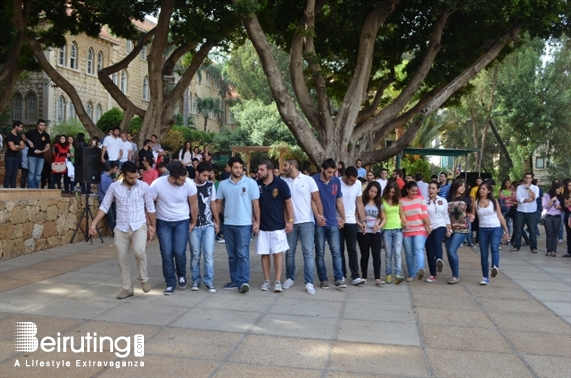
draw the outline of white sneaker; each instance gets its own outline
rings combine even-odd
[[[365,284],[366,282],[366,280],[361,278],[357,278],[353,280],[352,279],[352,284],[356,286],[359,285]]]
[[[315,294],[315,290],[313,284],[309,283],[308,282],[305,286],[307,293],[312,295]]]
[[[283,289],[288,289],[293,286],[294,286],[294,280],[288,278],[284,281],[283,285]]]
[[[282,292],[282,286],[281,282],[277,281],[276,281],[274,285],[274,292]]]
[[[270,287],[270,281],[266,280],[266,282],[265,280],[261,287],[261,291],[268,291]]]

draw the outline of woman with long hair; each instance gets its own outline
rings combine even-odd
[[[64,135],[60,135],[56,137],[53,149],[53,163],[65,163],[66,159],[69,155],[70,151],[66,136]],[[62,175],[64,178],[64,191],[68,192],[67,188],[69,184],[69,177],[67,177],[67,168],[61,172],[56,172],[52,170],[51,178],[50,183],[50,189],[54,189],[57,183],[58,189],[61,189],[61,181]]]
[[[484,181],[479,186],[477,197],[475,204],[472,208],[472,215],[478,214],[479,222],[479,244],[481,259],[481,264],[483,277],[479,285],[489,285],[489,255],[491,254],[492,263],[491,276],[495,278],[499,271],[500,256],[499,251],[499,247],[501,239],[508,240],[509,238],[508,229],[500,208],[499,203],[494,197],[492,191],[492,185],[490,181]]]
[[[335,172],[335,176],[339,177],[343,177],[345,173],[345,169],[346,167],[344,162],[343,161],[339,161],[337,164],[337,171]]]
[[[75,164],[75,144],[74,137],[70,135],[67,138],[67,142],[69,146],[70,151],[68,160],[73,164]],[[70,184],[69,191],[72,194],[75,188],[75,178],[73,177],[69,177],[69,182]],[[66,186],[66,190],[68,189]]]
[[[178,155],[178,159],[185,167],[186,168],[189,175],[190,177],[190,173],[192,166],[193,168],[192,163],[193,152],[190,141],[186,141],[183,148],[179,151]]]
[[[513,221],[511,217],[507,217],[508,213],[513,206],[517,206],[516,192],[513,187],[509,178],[505,178],[502,182],[498,195],[500,207],[503,216],[506,222],[508,229],[508,233],[511,237],[512,233],[512,225]],[[508,240],[505,244],[511,244]]]
[[[375,281],[376,286],[381,286],[385,284],[381,279],[381,256],[382,234],[381,230],[387,220],[383,218],[381,209],[382,205],[381,188],[378,182],[372,181],[367,186],[362,195],[365,219],[361,219],[358,223],[360,227],[364,222],[366,231],[357,233],[357,239],[361,254],[360,264],[361,268],[362,278],[367,279],[368,274],[369,254],[371,254],[373,259],[373,265]]]
[[[419,195],[418,183],[411,181],[406,183],[404,189],[405,197],[401,198],[401,205],[406,221],[403,243],[404,247],[408,273],[407,282],[412,282],[415,277],[419,280],[423,278],[425,273],[424,266],[424,248],[427,237],[431,232],[432,228],[427,211],[426,201]]]
[[[567,253],[561,257],[571,258],[571,178],[566,178],[563,183],[563,191],[559,199],[563,205],[564,219],[563,218],[566,231],[567,239]]]
[[[397,285],[404,281],[401,271],[402,261],[401,253],[403,240],[403,226],[406,222],[400,203],[400,189],[395,181],[389,180],[383,192],[382,199],[382,218],[386,220],[384,226],[382,227],[386,253],[385,255],[386,283],[393,284],[393,260],[394,262],[394,273],[395,277],[394,281]]]
[[[448,203],[448,209],[450,221],[452,228],[452,234],[445,241],[446,252],[452,273],[452,277],[448,280],[448,284],[457,284],[459,281],[459,260],[457,251],[470,232],[469,224],[475,219],[472,213],[472,202],[470,198],[466,193],[466,184],[463,178],[458,178],[453,183],[447,199]]]
[[[438,196],[440,185],[438,182],[431,182],[428,187],[427,209],[431,224],[433,228],[432,232],[428,236],[425,244],[428,266],[429,266],[430,276],[426,278],[426,282],[433,282],[437,280],[437,271],[442,273],[443,263],[443,252],[442,243],[445,237],[451,235],[452,231],[448,210],[448,203],[446,199]]]
[[[547,251],[546,256],[556,257],[557,247],[557,235],[561,224],[562,208],[563,208],[560,199],[562,192],[562,187],[560,183],[554,182],[549,190],[542,198],[542,205],[545,216],[544,221],[544,225],[546,236],[546,247]]]

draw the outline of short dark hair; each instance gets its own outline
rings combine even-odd
[[[264,160],[260,162],[259,165],[264,165],[269,170],[273,170],[274,168],[274,164],[269,160]]]
[[[158,139],[157,135],[153,134],[152,133],[151,138],[154,137],[157,139]]]
[[[212,165],[207,162],[203,162],[200,162],[196,168],[197,173],[201,173],[205,171],[212,171]]]
[[[524,173],[523,177],[528,176],[526,175],[530,175],[533,179],[534,174],[533,176],[533,173],[529,172],[525,172],[527,173]]]
[[[138,172],[135,163],[134,163],[130,161],[125,161],[127,162],[124,162],[121,168],[121,172],[125,175],[128,173],[136,173]]]
[[[423,179],[424,178],[422,173],[417,173],[415,176],[416,181],[422,181]]]
[[[118,130],[120,131],[122,129],[118,126],[116,126],[112,127],[112,129],[113,131]]]
[[[150,139],[145,139],[143,143],[143,147],[144,146],[148,145],[151,141]]]
[[[164,167],[165,168],[166,168],[166,164],[164,162],[160,162],[156,164],[156,168],[159,169]]]
[[[396,176],[403,177],[404,173],[402,169],[395,169],[394,172],[398,175]]]
[[[244,164],[244,163],[240,156],[232,156],[228,161],[227,165],[230,167],[232,167],[234,163],[238,163],[243,166]]]
[[[321,167],[322,168],[325,170],[330,168],[337,169],[337,165],[333,159],[331,158],[327,158],[329,159],[326,159],[322,162]]]
[[[19,125],[23,125],[23,123],[22,122],[18,120],[14,120],[13,123],[12,129],[13,128],[15,128],[21,126]]]
[[[357,159],[356,162],[362,162],[362,160],[361,159]]]
[[[358,172],[355,166],[350,166],[346,168],[345,171],[344,175],[347,177],[358,177]]]
[[[105,173],[110,171],[114,168],[118,166],[119,165],[115,162],[107,162],[104,166]]]
[[[438,174],[443,175],[446,177],[448,177],[448,174],[445,172],[441,172]]]
[[[37,125],[39,125],[41,123],[47,123],[45,120],[40,118],[39,120],[38,118]]]
[[[194,161],[199,162],[198,158],[194,157],[196,158],[192,158],[191,161],[192,162],[196,162]]]
[[[294,166],[298,171],[300,167],[299,166],[299,162],[295,159],[291,159],[287,161],[290,165]]]
[[[185,167],[181,164],[179,164],[171,166],[169,171],[169,175],[174,178],[177,179],[183,176],[185,176],[186,178],[187,172],[187,171]]]

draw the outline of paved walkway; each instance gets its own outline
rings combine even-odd
[[[460,248],[461,283],[454,286],[445,284],[450,275],[448,265],[436,283],[416,282],[376,287],[372,284],[341,290],[318,290],[314,297],[305,293],[302,279],[283,293],[261,292],[258,286],[262,283],[261,266],[252,246],[252,290],[245,295],[220,289],[228,281],[227,262],[224,246],[217,244],[215,254],[215,284],[220,290],[215,294],[178,289],[173,296],[164,296],[160,256],[156,242],[148,247],[150,281],[154,289],[146,295],[136,284],[135,296],[121,301],[114,299],[120,290],[117,263],[111,239],[105,238],[105,245],[81,243],[40,252],[0,262],[0,377],[266,377],[270,376],[299,377],[445,377],[569,377],[571,366],[571,263],[569,259],[545,257],[544,253],[532,254],[524,248],[519,253],[501,252],[500,274],[487,286],[478,286],[481,276],[478,249]],[[46,336],[74,336],[77,349],[80,337],[95,332],[100,336],[145,336],[145,357],[119,358],[112,352],[92,353],[16,352],[14,346],[14,324],[26,320],[37,324],[39,340]],[[144,361],[144,367],[98,367],[97,361],[104,363],[120,361]],[[72,362],[70,367],[24,366],[51,360]],[[302,254],[298,252],[297,273],[302,278]],[[74,366],[78,358],[88,366]],[[331,275],[331,261],[326,262]]]

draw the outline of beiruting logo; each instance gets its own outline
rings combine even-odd
[[[58,331],[56,338],[47,336],[40,340],[36,337],[38,328],[34,322],[15,322],[15,350],[18,352],[35,352],[39,348],[45,352],[68,352],[79,353],[104,352],[104,348],[108,347],[110,352],[114,353],[118,358],[126,358],[131,352],[131,344],[133,344],[133,356],[138,357],[144,357],[144,335],[137,334],[132,337],[121,336],[114,338],[107,336],[98,336],[96,332],[79,337],[79,346],[76,347],[77,336],[61,336]]]

